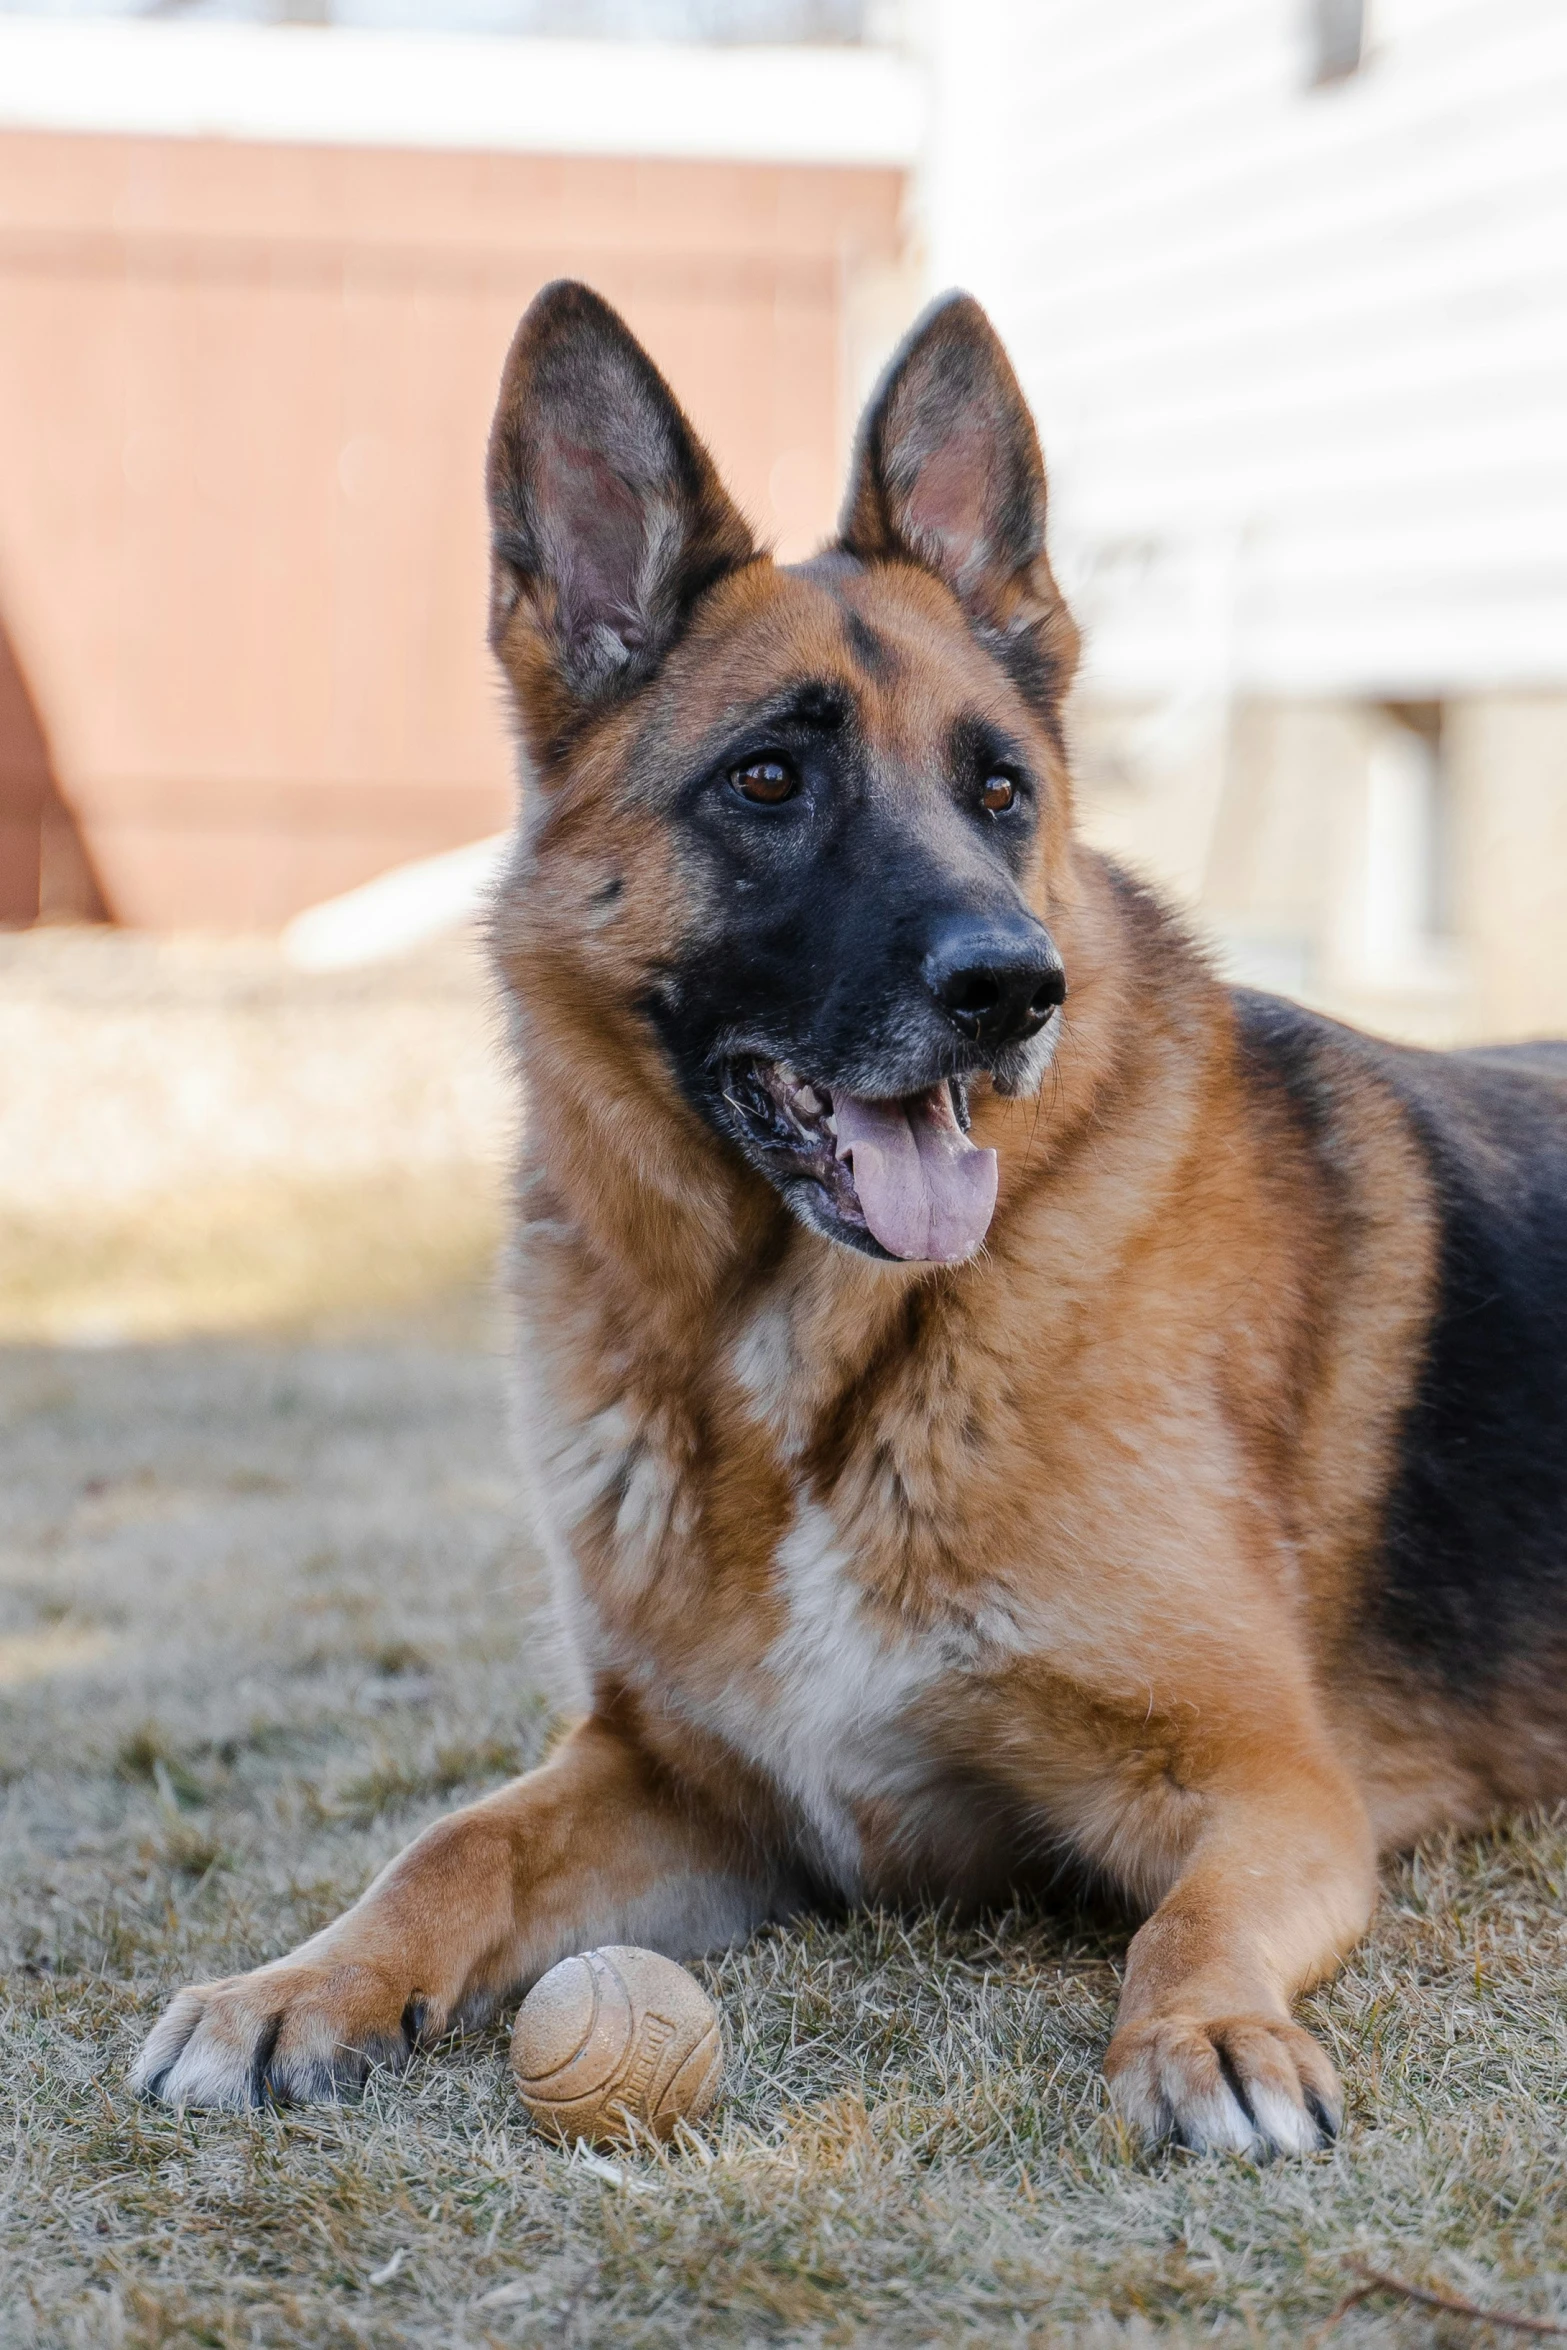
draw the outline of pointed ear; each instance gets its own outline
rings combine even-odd
[[[1034,423],[1005,351],[978,302],[958,293],[936,303],[917,324],[891,362],[863,418],[839,533],[843,548],[864,561],[911,561],[941,577],[1033,696],[1055,704],[1072,676],[1078,638],[1045,557],[1046,477]]]
[[[518,328],[507,361],[489,444],[487,478],[492,531],[491,641],[524,692],[550,679],[580,711],[621,695],[658,667],[702,591],[755,554],[751,534],[657,369],[614,310],[586,286],[561,280],[537,295]]]

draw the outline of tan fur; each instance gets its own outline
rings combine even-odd
[[[528,1096],[514,1258],[531,1494],[592,1695],[592,1718],[540,1772],[426,1833],[328,1933],[261,1973],[180,1995],[141,2067],[171,2098],[229,2098],[251,2080],[266,2018],[282,2017],[277,2048],[394,2049],[412,2004],[429,2031],[525,1986],[565,1951],[616,1938],[688,1954],[822,1895],[883,1900],[1000,1895],[1071,1856],[1142,1910],[1106,2070],[1130,2120],[1201,2144],[1305,2148],[1339,2112],[1332,2067],[1289,2017],[1293,1998],[1333,1969],[1370,1917],[1377,1847],[1488,1809],[1495,1788],[1437,1706],[1417,1721],[1357,1644],[1354,1613],[1433,1294],[1433,1217],[1425,1177],[1392,1099],[1347,1070],[1337,1107],[1341,1197],[1324,1198],[1284,1112],[1248,1082],[1228,998],[1181,936],[1075,841],[1059,745],[966,626],[949,586],[888,548],[849,578],[827,582],[749,558],[707,590],[650,683],[556,755],[571,716],[526,597],[498,596],[496,630],[536,769],[494,935]],[[955,708],[981,707],[1027,738],[1051,794],[1027,888],[1072,976],[1056,1052],[1037,1099],[974,1094],[975,1137],[1000,1152],[1001,1198],[984,1254],[954,1270],[867,1262],[805,1232],[687,1105],[638,1006],[648,975],[704,922],[645,767],[695,760],[735,707],[801,675],[839,681],[891,770],[917,767]],[[896,653],[896,677],[878,682],[845,648],[846,605]],[[267,2078],[304,2094],[303,2070]]]

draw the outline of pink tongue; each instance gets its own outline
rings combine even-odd
[[[982,1242],[994,1211],[998,1182],[997,1152],[977,1149],[958,1126],[945,1083],[922,1095],[890,1100],[870,1100],[839,1092],[833,1095],[837,1156],[849,1164],[862,1211],[871,1233],[890,1254],[906,1260],[958,1262],[972,1255]]]

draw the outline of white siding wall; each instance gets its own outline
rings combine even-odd
[[[1089,683],[1111,694],[1340,693],[1412,696],[1567,683],[1567,4],[1562,0],[1373,0],[1367,65],[1349,82],[1310,89],[1306,0],[928,0],[936,115],[924,215],[934,284],[969,283],[993,308],[1036,404],[1052,468],[1058,553],[1090,628]]]

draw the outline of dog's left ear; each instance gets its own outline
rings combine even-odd
[[[1054,702],[1075,666],[1078,638],[1045,557],[1046,476],[1034,422],[1004,349],[981,306],[969,295],[945,296],[924,315],[894,357],[864,415],[840,527],[841,545],[863,561],[912,561],[943,579],[975,622],[1017,658],[1010,665]]]
[[[560,280],[537,296],[518,328],[506,365],[489,445],[487,479],[492,529],[491,643],[510,671],[531,717],[552,735],[648,678],[666,654],[702,591],[755,553],[750,532],[656,367],[615,311],[586,285]]]

